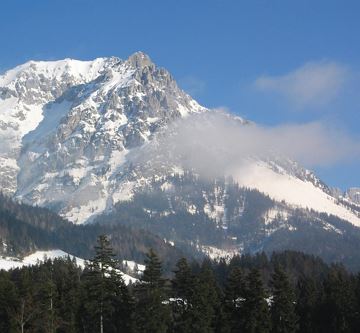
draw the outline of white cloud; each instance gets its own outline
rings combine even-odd
[[[273,127],[265,127],[250,123],[245,124],[240,118],[237,119],[222,111],[198,115],[193,115],[175,122],[166,133],[162,133],[158,139],[156,145],[151,145],[139,152],[133,162],[138,163],[151,158],[153,162],[160,161],[159,165],[171,161],[186,168],[193,168],[200,171],[204,174],[214,175],[226,173],[242,165],[245,160],[250,157],[268,158],[277,157],[286,157],[302,163],[307,167],[324,166],[343,162],[347,159],[356,159],[360,157],[360,142],[340,131],[326,126],[318,122],[303,124],[297,124],[281,125]]]
[[[285,97],[297,107],[302,108],[309,106],[320,106],[328,103],[338,96],[345,83],[349,77],[349,70],[344,66],[335,62],[322,61],[320,62],[309,62],[297,69],[289,73],[278,76],[263,76],[258,78],[255,82],[255,86],[258,90],[277,93]]]

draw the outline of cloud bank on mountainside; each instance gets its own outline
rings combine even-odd
[[[248,159],[252,157],[264,159],[275,157],[286,157],[301,163],[308,167],[332,165],[350,159],[360,158],[360,142],[343,132],[327,127],[319,122],[315,122],[304,124],[288,124],[271,127],[262,126],[247,122],[222,111],[213,111],[202,114],[195,114],[179,120],[170,126],[166,131],[159,134],[154,143],[151,143],[140,149],[140,152],[128,156],[131,161],[140,163],[149,159],[157,160],[161,163],[167,162],[180,163],[183,168],[195,169],[202,173],[212,176],[222,174],[226,174],[240,166]]]

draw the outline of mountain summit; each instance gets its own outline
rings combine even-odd
[[[101,58],[90,61],[80,61],[68,59],[52,62],[29,62],[5,73],[0,79],[0,133],[3,144],[0,159],[1,187],[6,194],[14,194],[23,201],[42,206],[50,206],[72,221],[83,222],[128,195],[125,184],[118,179],[118,175],[129,151],[149,141],[158,130],[177,118],[206,110],[181,90],[167,71],[154,65],[148,56],[141,52],[137,52],[124,61],[117,58]]]

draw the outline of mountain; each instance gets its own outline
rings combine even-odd
[[[131,225],[148,230],[186,249],[190,246],[214,256],[245,251],[273,250],[282,247],[298,246],[301,251],[306,245],[309,252],[324,252],[329,260],[337,260],[354,248],[344,243],[348,236],[354,244],[357,239],[357,228],[360,224],[360,206],[356,189],[340,195],[320,180],[315,174],[288,158],[274,154],[269,157],[250,155],[233,167],[231,174],[206,174],[208,170],[216,168],[225,148],[220,144],[204,146],[202,142],[181,140],[182,123],[187,123],[187,134],[199,132],[205,126],[217,124],[210,119],[215,115],[237,125],[239,130],[253,126],[251,122],[234,115],[202,107],[178,87],[171,75],[164,69],[157,67],[145,53],[137,52],[125,60],[113,57],[84,61],[67,59],[59,61],[39,62],[31,61],[8,71],[0,77],[0,185],[3,193],[27,204],[46,207],[77,224],[93,222]],[[218,152],[210,163],[200,167],[204,150]],[[327,248],[334,239],[343,245],[337,251]],[[187,163],[195,157],[200,163],[194,165]],[[311,234],[316,236],[308,243],[303,241]],[[214,125],[209,132],[217,133]]]
[[[149,141],[156,131],[174,119],[192,112],[201,112],[205,110],[178,88],[175,82],[167,71],[156,67],[144,53],[136,53],[125,61],[115,58],[99,59],[89,62],[81,62],[70,60],[55,62],[30,62],[6,73],[0,80],[1,94],[0,112],[2,147],[0,168],[3,188],[5,193],[12,193],[25,202],[38,205],[51,207],[73,222],[81,223],[112,206],[114,202],[124,199],[128,196],[129,184],[119,179],[126,156],[131,150]]]

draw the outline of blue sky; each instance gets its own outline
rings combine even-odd
[[[183,88],[189,92],[202,104],[208,107],[226,107],[232,111],[264,125],[271,126],[287,123],[319,122],[349,137],[356,142],[360,137],[360,99],[358,91],[360,80],[360,1],[304,0],[300,1],[176,0],[123,0],[119,1],[101,0],[36,0],[2,0],[0,12],[1,49],[0,56],[0,72],[30,59],[47,60],[64,58],[91,59],[96,57],[115,55],[125,59],[133,52],[141,50],[149,54],[155,63],[168,69]],[[313,167],[328,184],[345,188],[351,186],[360,186],[360,159],[355,151],[345,162]]]

